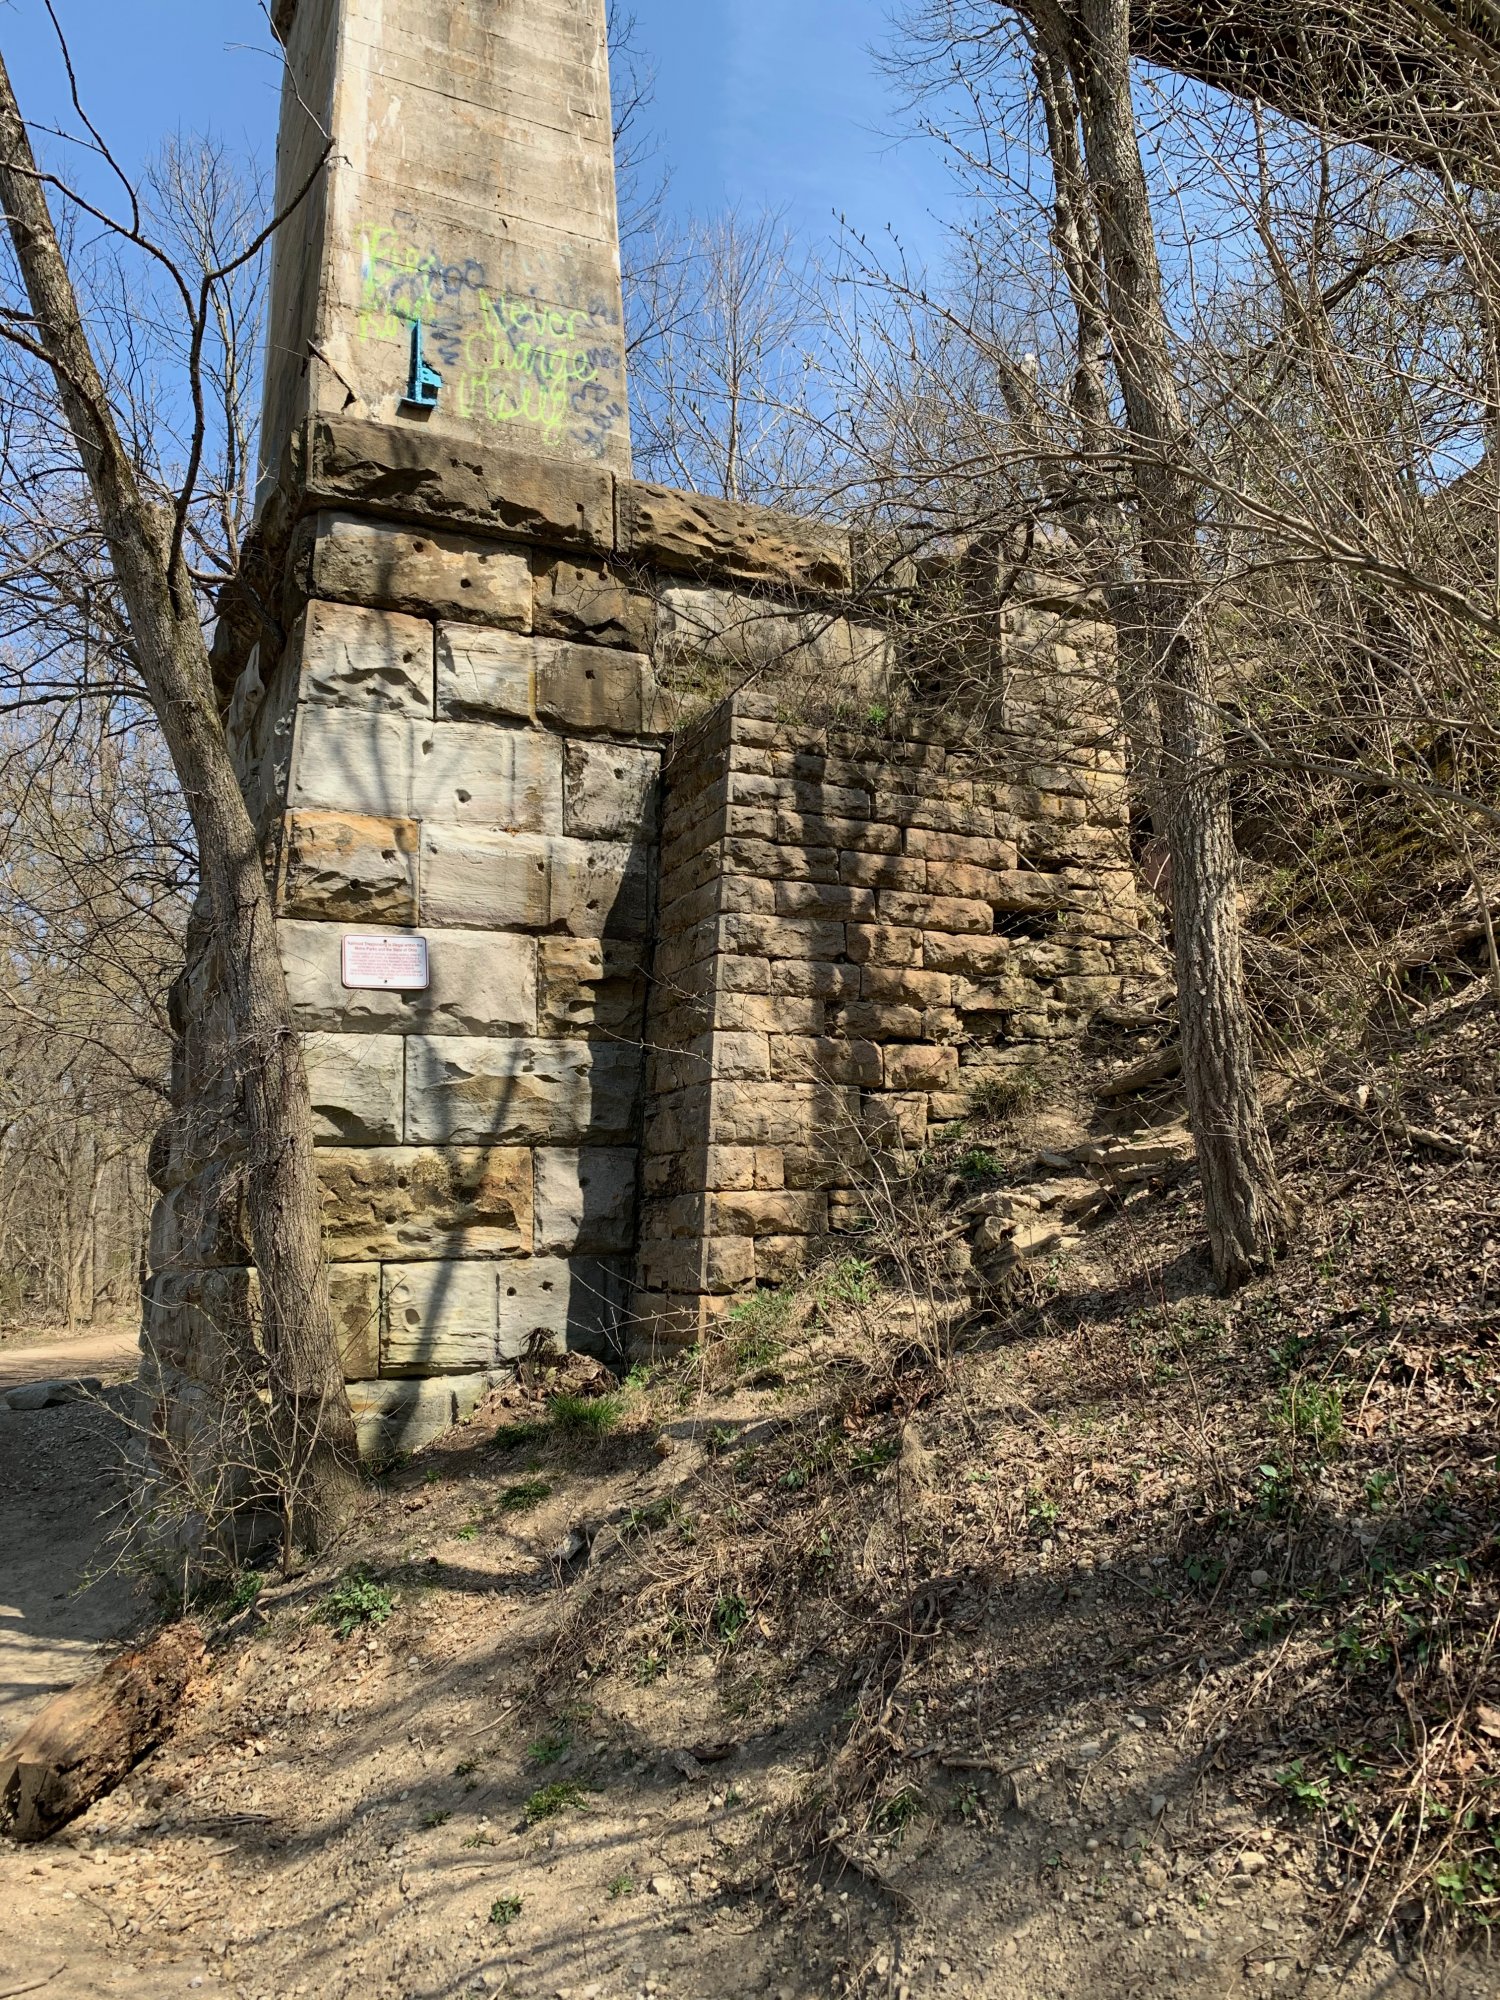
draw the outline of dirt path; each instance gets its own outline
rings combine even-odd
[[[114,1385],[97,1400],[33,1412],[0,1414],[0,1743],[14,1735],[51,1696],[93,1670],[105,1647],[128,1632],[141,1610],[126,1577],[98,1573],[107,1558],[104,1544],[123,1491],[120,1476],[130,1390]],[[102,1992],[127,2000],[150,2000],[164,1990],[157,1975],[137,1981],[124,1965],[110,1966],[103,1945],[110,1932],[99,1869],[79,1845],[64,1840],[39,1848],[0,1847],[0,1995],[33,1991],[47,2000],[77,2000]],[[0,1347],[0,1388],[51,1375],[97,1374],[116,1381],[134,1368],[134,1335],[118,1331],[66,1340],[51,1338]]]
[[[133,1373],[138,1359],[138,1334],[133,1326],[88,1330],[68,1336],[49,1329],[35,1335],[24,1333],[0,1336],[0,1392],[20,1384],[56,1376],[98,1375],[108,1382],[119,1380]]]

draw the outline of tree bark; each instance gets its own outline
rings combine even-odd
[[[13,1838],[24,1843],[46,1839],[112,1791],[168,1732],[206,1649],[196,1626],[186,1622],[166,1628],[145,1646],[124,1653],[98,1673],[52,1699],[0,1754],[0,1818]]]
[[[180,554],[171,574],[172,522],[143,490],[123,444],[94,358],[7,70],[0,60],[0,199],[34,316],[36,348],[50,364],[98,511],[129,622],[138,670],[168,747],[195,829],[202,886],[224,979],[248,1155],[247,1211],[262,1296],[262,1327],[287,1517],[296,1538],[316,1547],[349,1510],[358,1463],[355,1434],[336,1343],[321,1239],[320,1204],[308,1089],[253,824],[240,789],[215,701],[209,660],[192,584]]]
[[[1088,176],[1097,214],[1114,360],[1124,400],[1140,525],[1143,609],[1159,726],[1158,788],[1172,868],[1173,925],[1185,1089],[1195,1136],[1215,1273],[1226,1287],[1269,1265],[1287,1240],[1288,1225],[1256,1078],[1236,900],[1237,868],[1213,677],[1202,635],[1195,488],[1189,469],[1189,442],[1175,385],[1147,185],[1131,98],[1129,0],[1078,0],[1067,53],[1076,81]]]

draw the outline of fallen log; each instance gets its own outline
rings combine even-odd
[[[52,1699],[0,1753],[0,1825],[17,1841],[37,1841],[49,1837],[115,1788],[166,1733],[206,1650],[201,1635],[191,1623],[180,1623],[164,1630],[147,1644],[120,1655],[97,1674]]]
[[[1141,1091],[1154,1084],[1176,1077],[1181,1069],[1181,1046],[1174,1043],[1153,1053],[1102,1083],[1098,1089],[1098,1095],[1107,1100]]]

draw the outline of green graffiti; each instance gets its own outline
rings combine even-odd
[[[388,225],[370,224],[359,229],[360,267],[357,332],[360,341],[409,344],[413,322],[422,324],[427,345],[438,356],[454,403],[465,420],[529,427],[554,440],[564,434],[598,452],[623,411],[623,344],[617,314],[555,304],[490,286],[485,266],[477,260],[450,261]]]

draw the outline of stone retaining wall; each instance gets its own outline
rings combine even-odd
[[[634,1332],[638,1347],[693,1342],[749,1287],[787,1282],[869,1220],[869,1196],[892,1164],[920,1152],[931,1129],[963,1118],[989,1083],[1081,1029],[1148,957],[1128,854],[1124,769],[1113,702],[1113,635],[1075,603],[1049,609],[1022,599],[998,616],[1012,659],[982,736],[961,721],[909,721],[905,735],[787,720],[787,693],[741,692],[675,746],[667,762],[658,930],[651,991],[641,1259]]]

